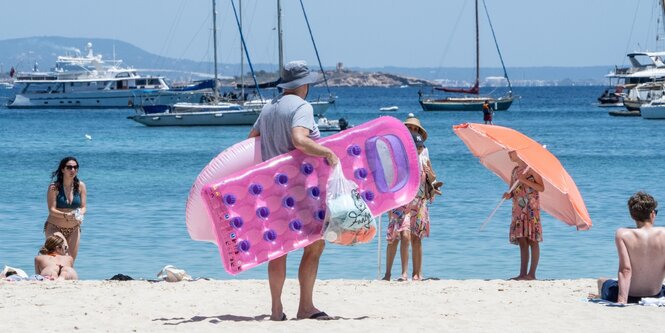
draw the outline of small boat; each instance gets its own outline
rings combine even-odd
[[[607,88],[601,96],[597,98],[599,107],[608,107],[623,106],[623,102],[624,96],[623,91],[623,87],[619,85],[615,89],[615,91],[611,92]]]
[[[480,69],[479,18],[478,11],[479,7],[478,0],[475,0],[475,64],[475,81],[472,87],[468,88],[458,88],[436,87],[433,89],[451,93],[465,94],[464,96],[458,97],[448,97],[442,98],[435,95],[425,96],[422,91],[418,91],[419,97],[419,103],[424,111],[483,111],[483,103],[487,102],[492,106],[494,111],[499,111],[508,110],[516,97],[512,93],[512,86],[508,77],[501,53],[498,54],[504,73],[503,77],[507,83],[508,91],[502,96],[498,97],[494,97],[490,95],[482,96],[480,93]],[[489,24],[497,51],[500,50],[490,21]],[[488,18],[489,21],[489,13],[486,13]]]
[[[635,111],[617,110],[613,110],[615,111],[610,111],[607,113],[611,116],[620,117],[637,117],[641,116],[641,115],[639,110]]]
[[[665,97],[662,97],[640,106],[640,111],[642,118],[647,119],[665,119]]]
[[[317,126],[320,132],[333,131],[339,131],[344,130],[351,127],[346,120],[347,119],[341,118],[338,120],[330,120],[324,117],[319,117],[317,121]]]
[[[396,111],[400,108],[397,106],[390,106],[386,107],[381,107],[379,110],[383,112],[394,111]]]

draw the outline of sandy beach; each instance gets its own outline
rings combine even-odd
[[[634,306],[619,308],[584,302],[586,295],[595,289],[595,280],[589,279],[523,282],[499,280],[434,280],[418,282],[398,282],[343,280],[323,280],[316,283],[315,304],[337,319],[332,321],[296,320],[298,285],[296,280],[290,279],[286,282],[283,299],[289,320],[284,322],[268,321],[269,299],[267,280],[228,281],[218,280],[169,283],[140,281],[0,282],[0,321],[3,327],[19,332],[72,332],[76,331],[133,332],[177,331],[188,332],[339,332],[444,332],[448,331],[471,332],[579,332],[662,331],[665,314],[665,308]]]

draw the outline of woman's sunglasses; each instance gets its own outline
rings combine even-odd
[[[67,165],[66,164],[65,169],[70,170],[76,170],[78,169],[78,165],[73,166],[71,165]]]

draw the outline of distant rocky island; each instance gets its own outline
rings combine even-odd
[[[397,74],[378,72],[372,72],[356,71],[338,68],[337,70],[325,71],[326,78],[329,86],[334,87],[390,87],[413,86],[421,86],[436,85],[437,82]],[[270,82],[277,80],[277,73],[271,73],[260,70],[257,74],[257,81],[262,82]],[[240,82],[239,76],[232,79],[222,80],[224,86],[234,86]],[[251,78],[246,76],[244,80],[246,85]],[[324,82],[317,85],[323,87]]]

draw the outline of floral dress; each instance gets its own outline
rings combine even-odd
[[[402,231],[411,230],[412,235],[422,239],[429,236],[430,223],[427,200],[425,194],[425,184],[426,178],[424,169],[421,164],[420,171],[420,184],[417,194],[413,200],[407,204],[389,211],[389,222],[387,230],[387,241],[390,242],[399,238],[399,233]]]
[[[531,241],[542,242],[542,226],[540,216],[539,192],[521,183],[512,191],[512,199],[513,203],[512,210],[512,221],[510,227],[510,242],[517,245],[520,238],[526,238]],[[526,167],[517,167],[512,170],[511,183],[514,183],[524,171]],[[529,180],[534,181],[534,177],[530,176]]]

